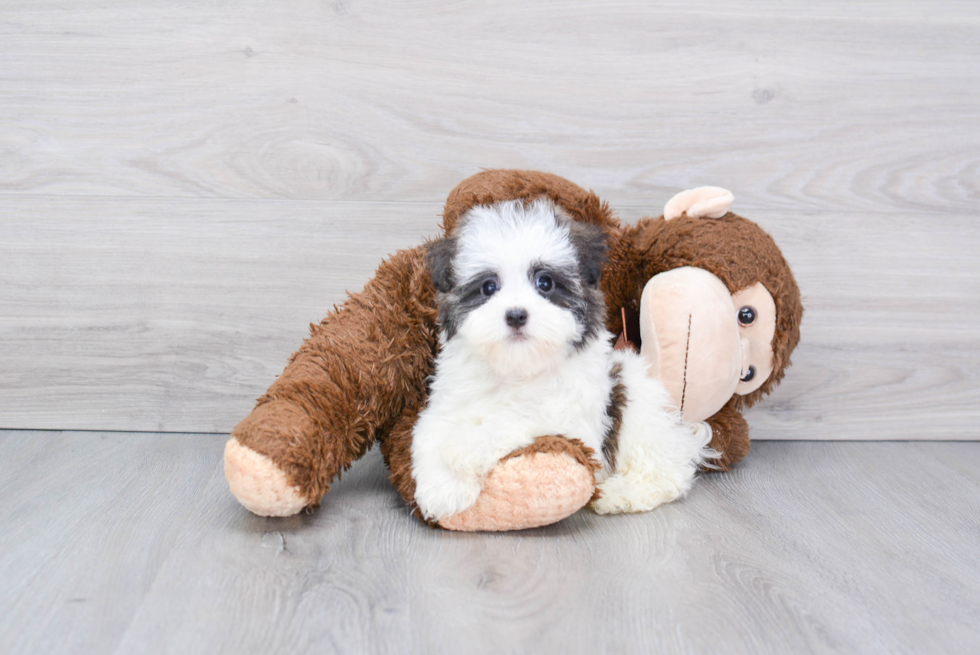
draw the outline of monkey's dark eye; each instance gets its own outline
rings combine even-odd
[[[481,287],[481,292],[484,296],[489,297],[491,296],[499,290],[498,282],[496,278],[491,277],[484,281]]]
[[[754,366],[749,366],[749,367],[744,377],[741,378],[740,382],[748,382],[755,378],[756,370]]]
[[[756,310],[750,306],[743,306],[738,311],[737,318],[741,326],[748,326],[753,324],[757,317]]]
[[[535,282],[537,289],[543,293],[549,293],[554,287],[554,282],[552,276],[546,273],[541,273],[536,278]]]

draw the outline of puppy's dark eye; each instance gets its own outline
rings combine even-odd
[[[481,287],[481,292],[484,296],[489,297],[491,296],[499,290],[498,282],[496,278],[491,277],[484,281]]]
[[[750,306],[744,306],[739,309],[737,316],[740,325],[745,326],[752,325],[755,321],[757,316],[754,308]]]
[[[741,378],[740,382],[748,382],[755,378],[756,370],[754,366],[749,366],[749,367],[744,377]]]
[[[541,273],[536,278],[535,283],[538,290],[544,293],[550,292],[554,287],[554,282],[552,276],[546,273]]]

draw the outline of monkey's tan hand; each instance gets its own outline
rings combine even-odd
[[[240,443],[236,438],[232,437],[227,442],[224,455],[225,475],[231,491],[241,504],[250,511],[260,516],[275,517],[291,516],[303,510],[310,502],[298,489],[290,484],[284,471],[268,457]]]
[[[533,444],[508,454],[490,473],[484,481],[482,491],[475,504],[464,511],[440,520],[438,525],[447,529],[461,531],[501,531],[525,529],[553,524],[575,513],[589,502],[595,491],[594,474],[598,467],[593,451],[576,440],[553,436],[538,437]]]

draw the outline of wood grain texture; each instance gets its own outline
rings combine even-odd
[[[975,128],[980,95],[980,8],[974,1],[845,3],[587,2],[544,3],[297,1],[286,7],[266,2],[64,2],[19,0],[0,8],[0,104],[4,109],[0,148],[0,189],[9,194],[60,194],[419,201],[437,202],[476,166],[537,168],[580,180],[616,203],[638,205],[707,182],[734,189],[747,208],[974,211],[980,194],[980,133]]]
[[[264,520],[243,510],[228,493],[219,467],[223,439],[217,436],[1,432],[0,437],[0,495],[4,498],[0,539],[0,628],[5,652],[362,653],[446,652],[681,653],[912,652],[975,653],[980,646],[980,566],[975,555],[980,528],[980,443],[761,443],[735,472],[704,476],[687,498],[645,515],[602,517],[584,511],[553,527],[510,534],[457,534],[429,529],[410,516],[389,483],[377,452],[370,453],[335,486],[316,515]]]
[[[806,213],[791,215],[758,211],[749,216],[770,231],[792,265],[806,306],[800,344],[792,359],[794,363],[780,387],[747,416],[756,438],[840,439],[980,439],[980,270],[980,223],[974,215],[937,214],[925,219],[919,214],[869,213],[865,215]]]
[[[251,202],[172,200],[30,198],[7,200],[7,217],[0,226],[0,305],[9,308],[0,321],[0,427],[99,429],[229,432],[281,371],[288,358],[334,303],[343,302],[346,290],[357,292],[387,254],[422,242],[425,235],[437,232],[439,206],[349,203]]]
[[[184,528],[221,459],[216,439],[195,435],[30,433],[0,432],[0,521],[4,525],[0,535],[0,649],[7,653],[108,652],[118,643]]]
[[[782,388],[749,416],[757,439],[977,439],[980,414],[980,266],[980,174],[980,4],[966,0],[933,2],[647,2],[452,3],[314,2],[65,2],[12,0],[0,10],[0,428],[228,432],[272,381],[313,323],[367,280],[383,256],[435,234],[441,203],[454,184],[485,166],[527,167],[553,171],[594,189],[629,221],[655,213],[679,189],[707,183],[731,187],[738,211],[770,230],[796,270],[807,308],[801,345]]]
[[[439,206],[426,204],[297,202],[73,198],[10,198],[0,232],[0,305],[8,309],[0,324],[0,427],[23,428],[227,432],[247,413],[306,335],[308,323],[318,321],[330,306],[343,300],[345,288],[356,292],[385,254],[417,244],[437,230]],[[802,341],[784,384],[749,416],[757,438],[843,439],[980,439],[980,283],[980,225],[971,215],[939,214],[926,224],[918,214],[869,213],[857,222],[848,214],[814,212],[790,215],[769,211],[751,215],[775,236],[793,265],[807,305]]]

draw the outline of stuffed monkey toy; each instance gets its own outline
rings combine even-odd
[[[782,376],[797,341],[802,309],[793,276],[772,240],[754,224],[732,214],[710,219],[727,200],[716,190],[698,190],[667,207],[681,216],[643,220],[636,226],[621,226],[605,202],[563,178],[538,172],[490,170],[466,179],[448,196],[442,229],[450,235],[460,217],[474,205],[548,197],[574,219],[600,226],[609,233],[610,249],[601,284],[609,307],[607,323],[612,333],[623,333],[625,347],[637,347],[665,383],[688,422],[702,422],[712,433],[712,445],[720,454],[718,468],[727,469],[748,452],[748,428],[740,412],[770,391]],[[232,492],[247,509],[264,516],[286,516],[318,506],[333,480],[378,441],[392,478],[404,501],[412,506],[411,436],[416,417],[424,405],[437,344],[436,295],[426,263],[426,245],[397,253],[380,266],[374,279],[311,330],[311,334],[250,414],[235,428],[225,450],[225,472]],[[441,527],[459,530],[506,530],[548,525],[576,512],[593,497],[596,460],[587,446],[550,434],[509,455],[489,474],[475,506],[440,522]],[[746,306],[757,310],[757,319],[731,331],[732,315]],[[681,305],[691,290],[714,300],[711,306]],[[724,375],[703,376],[717,355],[724,364]],[[687,323],[670,318],[687,310]],[[701,331],[702,313],[710,328]],[[766,319],[760,313],[775,308]]]
[[[803,309],[799,289],[787,262],[771,237],[754,223],[728,211],[733,199],[731,192],[717,187],[703,187],[680,193],[667,203],[663,217],[641,219],[635,227],[626,226],[611,247],[603,284],[608,310],[607,324],[626,335],[622,341],[641,351],[653,374],[664,383],[687,422],[700,423],[712,432],[711,447],[721,454],[715,466],[726,471],[750,451],[749,428],[741,412],[771,392],[784,375],[799,339]]]

